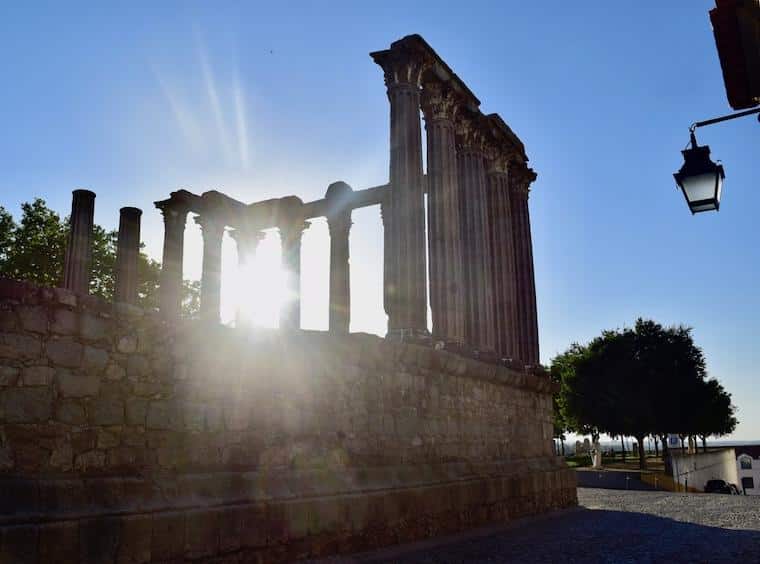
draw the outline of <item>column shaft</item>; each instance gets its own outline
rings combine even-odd
[[[486,182],[483,153],[481,149],[464,146],[457,156],[457,165],[460,188],[460,208],[463,242],[465,294],[465,332],[468,344],[486,351],[494,351],[496,333],[494,324],[493,293],[490,232],[487,205]]]
[[[282,265],[287,274],[287,283],[288,297],[282,305],[280,319],[280,329],[300,329],[301,321],[301,249],[302,235],[305,225],[299,224],[279,228],[282,248]]]
[[[539,361],[539,348],[536,298],[528,200],[528,186],[536,176],[530,169],[517,167],[510,176],[510,201],[514,218],[513,231],[515,246],[515,263],[517,290],[517,305],[520,328],[518,340],[521,360],[530,365],[536,365]]]
[[[437,84],[428,84],[423,91],[423,110],[426,122],[427,155],[428,221],[428,239],[430,297],[432,319],[432,333],[435,338],[463,344],[465,337],[464,293],[462,259],[462,243],[454,127],[453,118],[454,101],[452,93],[442,90]]]
[[[92,244],[94,217],[94,206],[95,194],[89,190],[73,190],[71,217],[70,215],[70,229],[65,259],[63,287],[72,291],[83,294],[89,293],[89,286],[91,274]]]
[[[220,323],[221,287],[221,273],[222,245],[225,226],[223,222],[211,215],[196,217],[196,222],[201,226],[203,238],[203,251],[200,308],[201,319],[214,323]]]
[[[142,210],[132,207],[125,207],[120,209],[120,218],[117,245],[117,251],[115,275],[115,300],[132,304],[137,303],[138,293],[138,264],[140,248],[140,222]]]
[[[236,244],[238,259],[238,275],[240,278],[240,283],[246,288],[250,288],[253,281],[250,279],[252,274],[251,269],[252,264],[255,259],[256,252],[259,242],[266,236],[260,231],[245,229],[234,229],[229,232]],[[236,327],[250,326],[252,324],[251,311],[246,308],[244,304],[237,304],[236,317]]]
[[[517,358],[517,303],[513,233],[513,223],[509,195],[508,177],[505,171],[500,169],[492,169],[489,173],[489,203],[491,214],[491,236],[493,272],[493,282],[495,309],[496,343],[498,354],[504,358]]]
[[[328,218],[328,224],[330,236],[330,267],[329,290],[329,331],[339,333],[348,333],[350,325],[350,282],[349,249],[349,235],[351,223],[351,215],[350,211],[337,216]]]
[[[169,203],[156,203],[164,217],[164,239],[159,294],[159,309],[165,319],[170,320],[175,320],[179,318],[181,313],[183,277],[183,261],[184,233],[188,211],[186,207]]]

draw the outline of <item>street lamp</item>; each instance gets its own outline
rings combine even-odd
[[[692,214],[706,211],[719,210],[723,181],[725,177],[722,165],[714,163],[710,158],[710,149],[708,145],[698,146],[693,130],[690,133],[691,147],[682,151],[684,158],[684,163],[679,171],[674,174],[675,181],[682,191]]]
[[[696,128],[752,114],[760,114],[760,109],[750,110],[694,123],[690,128],[690,147],[682,151],[684,162],[679,171],[674,174],[675,181],[682,192],[692,214],[708,211],[719,210],[723,184],[725,176],[723,165],[714,163],[710,158],[710,149],[708,145],[698,146],[694,132]]]

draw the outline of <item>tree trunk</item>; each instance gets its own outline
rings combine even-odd
[[[684,435],[680,435],[679,438],[680,438],[681,446],[681,454],[684,454],[685,452],[685,437]]]
[[[658,439],[656,435],[653,436],[655,451],[655,457],[659,457],[659,450],[658,443]]]
[[[644,445],[644,435],[636,437],[638,441],[639,461],[639,468],[644,471],[647,467],[646,458],[646,453]]]
[[[620,436],[621,441],[622,453],[622,462],[625,463],[626,461],[626,453],[624,439],[623,435]]]
[[[564,458],[565,456],[565,450],[564,439],[561,439],[561,454]]]
[[[703,452],[706,453],[707,453],[706,437],[704,434],[701,438],[703,447]]]

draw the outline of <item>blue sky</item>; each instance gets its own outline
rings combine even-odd
[[[672,180],[692,122],[729,112],[708,16],[712,0],[612,2],[579,2],[257,2],[4,3],[0,9],[0,124],[0,204],[17,214],[19,203],[39,195],[62,214],[69,210],[71,189],[85,187],[97,192],[96,222],[115,228],[120,206],[135,205],[144,209],[143,236],[149,252],[160,259],[161,220],[151,203],[182,187],[198,192],[216,188],[246,202],[295,193],[307,201],[321,197],[330,181],[344,180],[357,189],[387,182],[388,111],[381,72],[367,55],[408,33],[420,33],[480,97],[484,113],[498,112],[523,140],[538,178],[530,195],[543,362],[575,341],[586,341],[605,329],[631,324],[638,315],[693,326],[696,341],[706,352],[709,371],[732,392],[742,422],[734,438],[760,439],[758,315],[760,172],[757,123],[753,117],[700,129],[697,136],[726,167],[726,182],[721,213],[691,217]],[[352,236],[353,329],[382,333],[380,219],[377,209],[357,211]],[[304,239],[304,326],[322,328],[327,323],[327,227],[317,220]],[[200,267],[199,238],[195,225],[189,225],[187,276],[197,276]],[[276,252],[275,240],[266,240],[263,254]],[[227,244],[225,266],[235,260]]]

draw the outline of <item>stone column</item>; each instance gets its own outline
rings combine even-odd
[[[138,263],[140,247],[140,222],[142,210],[132,207],[125,207],[120,209],[120,217],[117,246],[117,251],[115,275],[115,300],[132,304],[137,303],[138,283]]]
[[[420,117],[420,77],[423,65],[401,46],[394,44],[390,50],[372,53],[373,58],[384,70],[390,109],[390,192],[382,213],[385,229],[385,310],[389,317],[388,336],[394,338],[427,334],[427,315],[424,201]]]
[[[156,207],[161,210],[164,221],[164,239],[159,294],[159,309],[164,318],[171,321],[179,318],[181,313],[183,281],[183,261],[184,233],[188,209],[185,204],[175,202],[170,199],[162,202],[156,202]]]
[[[89,286],[91,275],[92,244],[94,217],[94,207],[95,193],[88,190],[79,189],[73,191],[72,206],[70,220],[70,229],[65,259],[63,282],[63,287],[76,293],[85,294],[89,293]]]
[[[300,329],[301,317],[301,249],[302,235],[308,224],[302,221],[290,222],[279,227],[282,249],[282,265],[287,274],[287,281],[288,298],[282,306],[280,318],[280,328],[288,330]]]
[[[464,263],[465,309],[465,333],[467,343],[483,351],[494,352],[496,331],[494,326],[493,295],[490,230],[488,214],[484,154],[484,138],[475,117],[457,120],[458,145],[457,158],[458,181],[460,188],[460,209]]]
[[[349,235],[351,224],[351,210],[328,218],[328,225],[330,236],[329,320],[329,331],[339,333],[348,333],[350,325],[350,277],[349,254]]]
[[[488,199],[491,222],[491,244],[493,271],[493,284],[495,311],[496,349],[500,357],[513,359],[518,357],[517,337],[518,333],[517,303],[513,233],[513,221],[510,204],[509,183],[507,171],[507,157],[497,153],[490,159],[487,173],[488,181]]]
[[[519,322],[518,342],[520,354],[519,358],[527,365],[538,365],[539,359],[538,324],[531,234],[528,202],[529,186],[536,178],[535,172],[523,163],[510,165],[510,203],[514,219],[513,226],[513,234],[515,250],[516,287],[517,299],[517,311]]]
[[[251,265],[255,257],[257,248],[260,242],[266,235],[262,232],[257,230],[245,229],[234,229],[229,231],[230,235],[235,242],[237,248],[239,276],[244,284],[249,284],[253,282],[250,278],[251,274]],[[236,327],[248,326],[252,323],[249,313],[238,305],[236,313]]]
[[[434,338],[460,344],[465,342],[464,292],[458,181],[455,144],[454,114],[457,101],[451,90],[439,82],[426,82],[422,92],[422,108],[425,120],[427,147],[428,236],[430,298],[432,317],[432,333]]]
[[[225,224],[211,213],[195,217],[195,221],[201,227],[203,239],[203,250],[200,307],[200,315],[202,320],[214,323],[220,323],[221,283],[221,272],[222,246]]]

